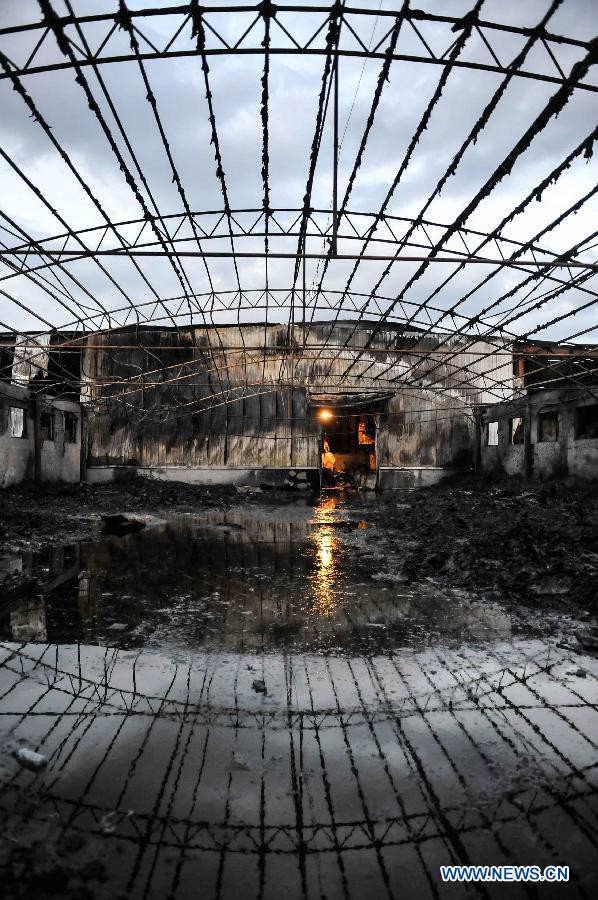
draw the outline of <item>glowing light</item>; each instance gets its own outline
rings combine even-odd
[[[320,409],[318,415],[321,421],[330,421],[333,417],[333,412],[328,409]]]

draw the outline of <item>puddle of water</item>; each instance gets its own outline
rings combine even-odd
[[[511,633],[510,616],[496,604],[482,603],[462,592],[442,591],[433,584],[409,586],[388,573],[375,553],[376,530],[362,513],[344,509],[336,498],[329,498],[314,509],[306,505],[249,507],[214,511],[152,527],[123,537],[106,537],[94,543],[48,549],[42,554],[12,559],[4,566],[42,577],[45,586],[40,596],[21,596],[0,611],[0,637],[6,639],[179,650],[205,648],[258,651],[287,647],[311,652],[350,653],[451,641],[501,639]]]
[[[235,898],[241,889],[249,896],[279,898],[444,897],[438,866],[449,864],[570,865],[566,897],[596,896],[595,855],[598,842],[596,779],[598,663],[542,640],[513,638],[511,618],[502,606],[430,583],[410,586],[392,578],[393,561],[382,556],[374,518],[364,504],[345,506],[332,497],[319,507],[258,505],[188,517],[126,536],[5,561],[5,568],[43,576],[44,591],[4,605],[0,625],[0,833],[0,881],[9,897],[44,896],[51,876],[61,897],[196,898]],[[47,764],[39,773],[20,767],[14,752],[21,745],[42,754]],[[509,897],[528,897],[527,885],[510,884]]]

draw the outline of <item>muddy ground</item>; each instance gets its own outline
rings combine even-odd
[[[110,484],[42,485],[25,484],[0,492],[0,549],[11,552],[26,550],[36,550],[48,545],[90,540],[98,537],[103,526],[103,516],[115,513],[122,513],[133,516],[155,516],[166,518],[178,514],[222,507],[239,500],[241,496],[234,488],[222,487],[208,488],[176,483],[153,482],[146,479],[132,477]]]
[[[385,501],[381,509],[380,524],[389,527],[380,531],[383,539],[391,548],[397,539],[408,543],[409,551],[404,564],[404,574],[410,580],[419,580],[423,576],[438,576],[452,584],[500,594],[502,600],[514,599],[536,603],[546,598],[564,598],[573,603],[598,612],[598,486],[585,482],[564,482],[531,486],[515,479],[495,481],[479,478],[452,480],[431,490],[413,493],[395,503]]]
[[[148,847],[159,856],[165,825],[154,817],[171,770],[178,773],[171,795],[184,807],[197,790],[207,792],[185,820],[171,798],[163,822],[188,829],[179,844],[208,878],[213,849],[187,844],[210,810],[209,829],[228,828],[228,804],[232,804],[247,841],[227,865],[250,868],[264,823],[293,844],[296,790],[279,736],[292,748],[296,715],[315,724],[304,733],[306,792],[313,782],[314,833],[343,836],[344,818],[331,830],[328,805],[317,806],[331,788],[353,834],[362,798],[372,792],[381,832],[357,852],[369,866],[390,829],[412,821],[395,813],[387,779],[409,798],[419,775],[397,764],[395,749],[418,741],[424,770],[448,810],[463,789],[454,827],[466,843],[479,827],[482,844],[463,849],[463,860],[494,862],[493,832],[516,842],[507,861],[535,862],[547,808],[558,832],[550,861],[571,862],[577,876],[590,874],[581,837],[568,820],[572,802],[590,805],[596,742],[594,704],[598,647],[598,485],[569,482],[540,485],[467,476],[418,492],[303,495],[158,483],[134,478],[110,486],[26,487],[0,492],[0,598],[11,612],[2,665],[7,700],[1,714],[10,737],[0,739],[0,776],[6,795],[0,854],[0,883],[9,898],[104,898],[123,895],[115,888],[120,870],[136,876]],[[69,564],[59,549],[69,580],[45,591],[52,567],[29,565],[11,572],[11,558],[40,554],[49,546],[81,545]],[[174,877],[172,893],[157,888],[130,896],[196,896],[179,878],[174,850],[166,845],[152,877]],[[418,838],[432,812],[422,799],[412,833],[387,838],[393,867],[417,880],[425,865],[400,868],[398,846]],[[142,533],[98,542],[107,516],[121,513],[144,523]],[[214,731],[215,755],[199,788],[191,778],[196,766],[184,763],[205,753],[203,728]],[[21,745],[42,752],[49,768],[38,774],[19,769],[14,753]],[[294,856],[266,860],[272,884],[295,872]],[[382,895],[382,883],[372,889],[375,867],[356,878],[356,897]],[[334,844],[321,865],[336,892]],[[450,749],[451,770],[438,765],[439,734]],[[320,726],[329,762],[319,791]],[[178,735],[180,709],[193,721],[184,742]],[[435,883],[443,851],[440,841],[427,877]],[[123,779],[126,803],[110,799],[114,780]],[[498,821],[505,795],[514,804],[515,818]],[[307,673],[294,684],[291,704],[286,676],[290,668]],[[477,723],[470,736],[455,718],[456,709]],[[346,722],[364,715],[369,731],[348,731]],[[121,658],[109,690],[106,657]],[[209,716],[200,703],[204,682],[211,686]],[[579,801],[571,799],[571,771],[581,784]],[[135,734],[150,748],[139,764]],[[482,818],[475,828],[463,818],[471,810]],[[410,885],[410,896],[427,896],[424,885]],[[358,770],[364,786],[355,792],[351,779]],[[73,719],[64,714],[65,696],[73,705]],[[159,738],[151,742],[158,707]],[[261,808],[259,828],[248,813]],[[365,810],[366,833],[376,819]],[[135,717],[124,700],[133,692]],[[224,897],[236,895],[236,875]],[[222,778],[237,785],[230,797]],[[498,731],[487,707],[494,702]],[[183,658],[180,679],[170,683]]]
[[[382,501],[378,517],[377,551],[388,559],[389,576],[396,575],[396,563],[406,583],[422,582],[427,579],[454,588],[474,591],[489,602],[499,602],[508,609],[531,609],[537,617],[544,609],[547,616],[563,614],[587,622],[583,628],[566,628],[563,638],[568,647],[595,654],[598,650],[598,486],[586,482],[568,481],[531,485],[522,480],[470,477],[466,479],[452,479],[432,489]]]
[[[598,485],[573,481],[532,485],[520,480],[468,476],[452,479],[426,490],[388,494],[376,498],[369,492],[369,520],[377,526],[370,542],[386,561],[389,578],[410,583],[431,577],[451,586],[481,591],[491,599],[574,608],[593,615],[598,612]],[[209,487],[159,483],[132,477],[117,484],[44,487],[24,486],[0,492],[0,553],[39,549],[45,546],[91,540],[100,536],[106,514],[121,513],[148,520],[167,519],[209,509],[224,509],[267,501],[277,505],[292,502],[318,504],[319,498],[269,492],[255,493],[232,487]],[[366,555],[363,566],[369,570],[372,560]],[[335,497],[334,491],[323,496]]]

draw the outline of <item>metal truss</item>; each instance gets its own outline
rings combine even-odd
[[[60,16],[48,0],[40,0],[44,20],[0,29],[0,40],[10,47],[10,39],[25,32],[33,37],[30,51],[17,55],[11,60],[15,75],[37,74],[76,66],[87,67],[128,61],[173,58],[188,56],[263,55],[266,31],[268,55],[327,55],[326,37],[331,19],[342,19],[343,31],[335,48],[335,56],[399,60],[505,74],[557,84],[568,81],[568,76],[559,60],[561,48],[573,48],[587,52],[592,46],[591,38],[585,41],[552,33],[543,23],[537,28],[525,28],[488,21],[478,15],[479,2],[462,18],[432,14],[405,4],[394,10],[345,6],[344,2],[311,6],[274,4],[266,0],[259,4],[208,7],[195,2],[135,10],[122,3],[117,14],[75,15]],[[497,47],[497,37],[504,34],[525,39],[533,38],[545,51],[544,68],[538,60],[513,70],[515,59]],[[487,50],[488,62],[476,62],[466,59],[452,60],[450,56],[461,32],[467,28],[476,33]],[[404,26],[416,36],[418,53],[401,53],[392,41],[396,25]],[[153,20],[168,17],[169,32],[158,41],[150,33]],[[133,35],[138,51],[123,54],[119,34],[122,29]],[[371,47],[371,20],[381,19],[383,36]],[[188,47],[190,31],[203,28],[202,48]],[[74,54],[72,60],[65,60],[50,37],[63,36],[60,50]],[[229,25],[233,15],[238,25],[234,36],[224,37],[224,27]],[[598,86],[581,82],[575,86],[588,91],[598,91]],[[81,41],[81,34],[93,33],[93,44]],[[53,55],[47,62],[48,48]],[[11,77],[5,72],[0,78]]]
[[[558,253],[551,249],[554,230],[568,226],[596,200],[597,185],[567,199],[558,215],[547,214],[540,229],[514,240],[508,228],[536,206],[569,170],[591,160],[598,133],[597,116],[589,116],[586,134],[499,220],[479,229],[479,210],[507,184],[513,169],[548,129],[558,129],[558,118],[574,98],[586,97],[585,109],[596,110],[598,37],[582,39],[553,31],[552,17],[572,4],[549,0],[540,21],[527,27],[484,19],[484,0],[477,0],[463,18],[420,11],[405,0],[391,9],[369,9],[338,2],[312,5],[239,4],[231,7],[191,2],[134,10],[120,0],[111,13],[89,14],[65,0],[66,16],[52,0],[39,0],[40,20],[0,27],[0,82],[11,88],[51,150],[70,173],[94,210],[94,225],[73,228],[66,213],[49,201],[43,183],[2,146],[0,156],[19,190],[31,193],[57,225],[54,234],[33,234],[7,210],[0,210],[0,327],[12,332],[25,314],[30,329],[91,334],[128,325],[160,325],[177,333],[189,325],[207,329],[210,366],[218,374],[223,346],[217,325],[251,323],[258,309],[265,323],[302,327],[304,348],[313,344],[312,325],[323,317],[333,324],[349,319],[355,327],[342,347],[326,341],[315,354],[336,384],[335,366],[345,358],[360,322],[371,323],[366,346],[351,353],[340,381],[367,376],[386,384],[420,385],[422,368],[420,356],[397,378],[393,362],[372,368],[371,359],[388,327],[419,328],[424,338],[441,335],[427,356],[426,387],[441,390],[447,366],[466,392],[474,377],[460,356],[483,339],[494,353],[511,353],[515,342],[542,339],[558,332],[558,342],[573,344],[596,330],[588,320],[597,303],[595,250],[598,230],[579,237]],[[187,58],[198,63],[201,89],[197,107],[208,126],[221,208],[193,210],[154,87],[155,62]],[[277,58],[320,59],[313,134],[305,169],[302,205],[274,206],[271,90]],[[140,214],[123,222],[111,216],[37,101],[39,80],[59,71],[74,81]],[[253,109],[261,132],[261,195],[251,207],[236,207],[213,85],[214,67],[226,57],[259,57],[262,71]],[[377,209],[360,209],[353,200],[361,169],[383,113],[384,96],[408,90],[395,73],[405,64],[426,66],[438,79]],[[488,101],[414,215],[398,216],[391,205],[397,190],[407,177],[425,132],[434,133],[438,107],[456,78],[488,78]],[[467,170],[467,155],[517,90],[524,91],[537,84],[547,96],[485,180],[473,190],[452,221],[437,222],[429,209],[455,175]],[[126,64],[127,77],[139,78],[179,208],[160,209],[157,187],[139,156],[139,138],[123,113],[119,92],[107,76]],[[340,100],[348,96],[342,68],[352,59],[376,66],[377,78],[369,90],[369,115],[356,134],[356,158],[341,176],[338,155],[351,118],[342,119]],[[329,207],[316,199],[316,175],[329,141],[332,149]],[[262,287],[247,283],[246,262],[261,266]],[[181,287],[175,299],[159,286],[167,272]],[[143,291],[129,289],[123,264],[141,281]],[[217,374],[217,395],[228,397],[228,388]],[[97,288],[98,278],[108,285],[112,302]],[[288,265],[288,274],[281,280],[276,264]],[[430,287],[430,276],[439,273],[441,281]],[[218,265],[227,265],[226,285]],[[290,373],[281,364],[280,381]]]

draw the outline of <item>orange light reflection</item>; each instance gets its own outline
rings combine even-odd
[[[315,527],[312,538],[315,545],[315,569],[312,579],[312,585],[314,597],[314,612],[320,615],[330,615],[335,612],[337,604],[337,560],[339,548],[339,540],[332,530],[331,525],[333,518],[331,514],[335,510],[338,501],[334,498],[327,498],[315,512]]]

